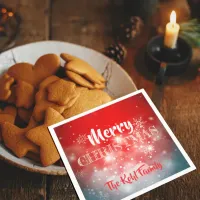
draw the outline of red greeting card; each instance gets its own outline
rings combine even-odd
[[[49,127],[49,129],[70,177],[80,199],[95,200],[118,200],[123,199],[129,200],[174,179],[195,169],[194,165],[172,132],[144,90],[140,90],[135,92],[94,109],[81,114]]]

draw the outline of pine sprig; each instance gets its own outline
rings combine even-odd
[[[181,23],[180,26],[180,36],[186,40],[192,47],[200,47],[200,24],[198,19],[192,19],[192,20],[185,22]]]

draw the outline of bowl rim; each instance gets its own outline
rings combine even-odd
[[[0,155],[0,160],[5,161],[7,163],[13,165],[11,166],[15,166],[21,169],[23,169],[30,172],[34,173],[38,173],[46,175],[66,175],[68,174],[65,168],[66,167],[59,167],[62,169],[58,170],[54,170],[50,171],[51,170],[45,170],[45,167],[40,167],[40,169],[35,168],[30,166],[31,167],[23,165],[16,162],[11,159],[6,158],[6,157],[1,154]],[[16,158],[19,159],[21,158]],[[1,145],[0,147],[1,149]],[[10,154],[12,154],[11,152]]]

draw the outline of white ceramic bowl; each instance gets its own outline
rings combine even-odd
[[[135,85],[129,76],[119,65],[102,54],[91,49],[77,45],[64,42],[52,41],[45,41],[41,42],[33,43],[17,47],[0,54],[0,74],[4,73],[10,66],[17,62],[28,62],[34,64],[37,59],[41,56],[48,53],[54,53],[58,55],[64,52],[74,55],[81,58],[91,64],[98,72],[103,74],[107,81],[107,86],[105,91],[109,93],[112,97],[117,98],[123,96],[136,90],[136,86]],[[29,171],[52,175],[63,175],[67,173],[64,167],[54,165],[47,167],[43,167],[31,160],[27,158],[22,158],[20,159],[15,156],[2,144],[0,144],[0,158],[14,165]]]

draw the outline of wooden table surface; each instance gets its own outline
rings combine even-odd
[[[200,77],[195,78],[193,73],[189,72],[184,76],[174,79],[169,79],[164,89],[156,88],[153,82],[153,78],[145,71],[143,58],[139,58],[140,53],[138,51],[145,43],[145,34],[138,39],[133,47],[129,47],[127,57],[123,65],[124,69],[128,72],[139,89],[143,87],[154,100],[161,113],[193,161],[197,168],[197,170],[177,179],[141,196],[135,199],[142,200],[187,200],[191,199],[196,200],[200,199],[200,136]],[[32,42],[44,40],[58,40],[70,42],[89,47],[102,52],[107,46],[113,42],[113,36],[112,31],[114,24],[119,23],[120,18],[124,13],[119,5],[110,0],[74,0],[70,1],[64,0],[4,0],[5,3],[20,13],[22,20],[21,32],[16,44],[16,46]],[[78,199],[68,176],[49,176],[32,173],[14,167],[0,160],[0,200],[20,200],[24,199],[31,200],[63,200],[61,199],[73,200]]]

